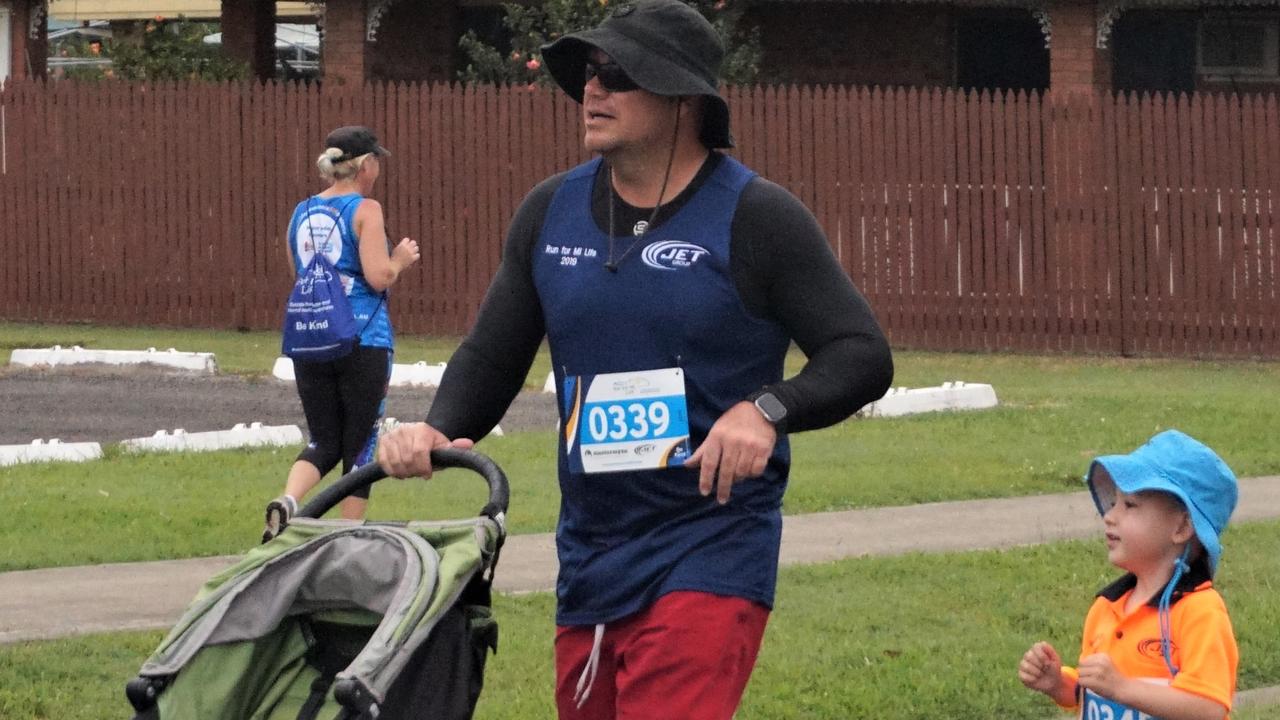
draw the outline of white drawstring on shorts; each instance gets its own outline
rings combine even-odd
[[[597,673],[605,625],[601,623],[595,625],[593,645],[585,666],[577,684],[574,699],[579,709],[584,705],[588,698]]]

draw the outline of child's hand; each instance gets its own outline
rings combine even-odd
[[[1056,698],[1061,692],[1063,682],[1061,672],[1062,665],[1060,656],[1048,642],[1038,642],[1025,653],[1019,665],[1019,678],[1026,687]]]
[[[1093,654],[1081,659],[1079,666],[1079,684],[1095,693],[1111,699],[1117,699],[1120,689],[1128,680],[1114,665],[1107,654]]]

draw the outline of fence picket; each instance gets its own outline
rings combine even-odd
[[[1280,113],[1275,96],[1194,95],[1067,99],[1030,94],[865,88],[732,87],[728,89],[738,146],[732,152],[761,174],[790,189],[814,211],[840,263],[869,300],[897,346],[953,350],[1004,349],[1194,356],[1280,357]],[[544,88],[403,84],[326,88],[301,84],[91,83],[14,81],[0,89],[5,151],[0,177],[0,319],[276,328],[287,274],[282,236],[292,205],[318,187],[313,163],[325,132],[340,124],[373,124],[396,154],[377,195],[384,200],[392,240],[408,235],[423,243],[424,256],[393,308],[401,331],[458,334],[468,329],[496,265],[510,217],[533,184],[584,160],[579,105]]]
[[[1280,305],[1280,241],[1280,224],[1275,215],[1280,205],[1280,112],[1275,94],[1268,94],[1262,107],[1260,141],[1259,156],[1265,160],[1260,164],[1265,176],[1259,187],[1261,198],[1259,206],[1264,232],[1260,235],[1258,255],[1258,324],[1260,331],[1256,347],[1275,348],[1280,342]]]

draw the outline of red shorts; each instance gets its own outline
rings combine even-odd
[[[560,720],[729,720],[736,710],[755,662],[769,613],[765,607],[746,599],[680,590],[663,596],[646,610],[606,625],[602,640],[597,671],[586,700],[579,709],[574,695],[594,643],[594,627],[557,627],[555,643],[556,669],[556,700]]]

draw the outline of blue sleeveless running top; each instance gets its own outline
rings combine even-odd
[[[354,216],[362,198],[357,192],[331,197],[313,196],[299,203],[292,216],[288,230],[288,242],[296,273],[300,273],[312,257],[317,245],[325,249],[327,256],[339,272],[358,327],[363,328],[360,337],[360,346],[394,349],[394,340],[387,304],[382,294],[370,287],[364,277],[359,255],[359,240],[354,232]]]

